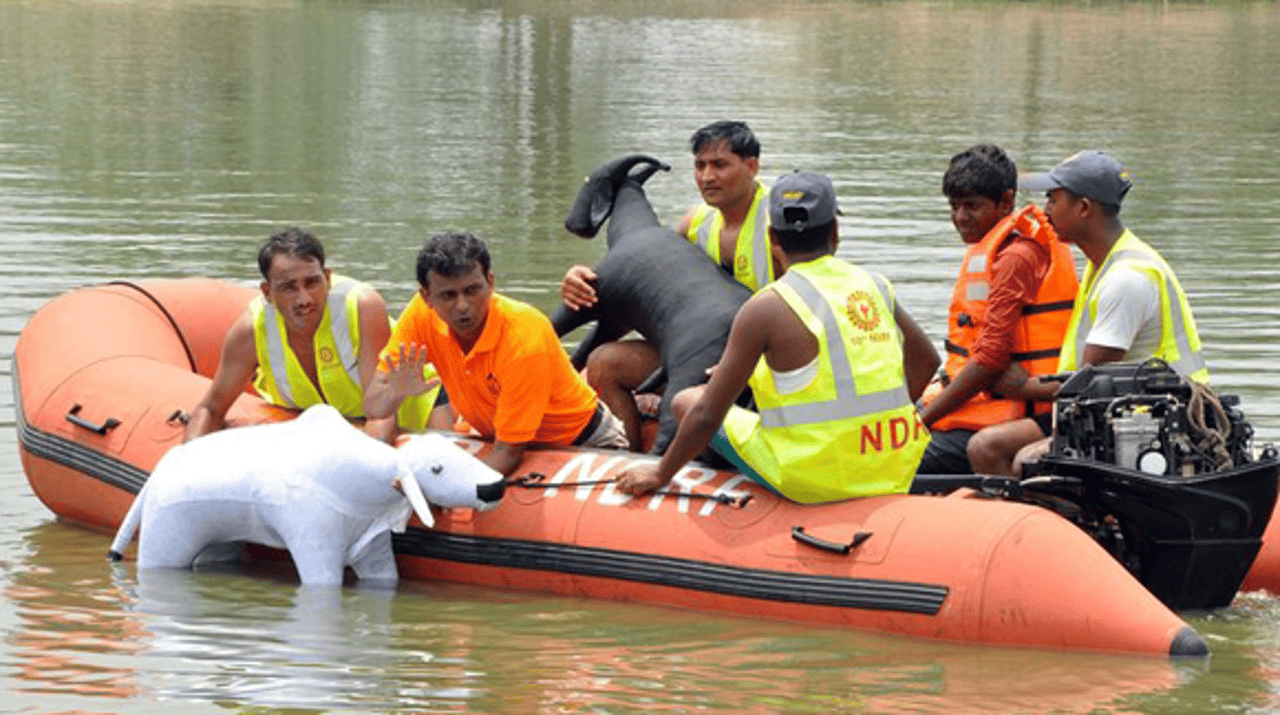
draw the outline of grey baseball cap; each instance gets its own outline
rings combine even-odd
[[[782,175],[774,182],[769,195],[770,224],[777,229],[801,231],[807,228],[832,223],[840,212],[837,205],[834,187],[830,178],[822,174],[797,170],[792,173]]]
[[[1071,156],[1046,173],[1032,174],[1019,178],[1019,187],[1033,191],[1050,191],[1057,188],[1063,188],[1075,194],[1089,198],[1101,203],[1119,206],[1132,185],[1128,171],[1116,160],[1100,150],[1086,150]]]

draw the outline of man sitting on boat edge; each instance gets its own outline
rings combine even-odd
[[[333,406],[349,419],[364,418],[363,391],[371,380],[377,364],[378,353],[390,334],[390,323],[383,298],[369,285],[334,274],[325,265],[325,251],[317,236],[298,227],[290,227],[270,237],[258,253],[262,295],[255,298],[227,332],[216,372],[205,395],[192,411],[185,430],[184,442],[225,427],[226,414],[251,380],[256,391],[269,403],[300,410],[322,402]],[[423,396],[400,414],[412,428],[424,427],[435,398],[435,392]],[[371,434],[388,430],[385,425],[369,424]]]
[[[363,404],[371,420],[389,417],[405,400],[430,389],[432,382],[424,379],[423,368],[434,362],[454,410],[482,437],[494,440],[493,449],[481,459],[502,475],[510,475],[519,465],[528,444],[626,449],[627,441],[622,425],[572,366],[548,318],[534,307],[496,293],[489,252],[483,241],[471,233],[440,233],[428,239],[417,255],[416,276],[420,287],[395,325]]]
[[[917,472],[924,474],[972,474],[966,448],[974,433],[987,426],[1050,411],[1052,403],[1005,398],[1000,393],[1001,381],[1054,373],[1078,285],[1071,249],[1058,240],[1046,217],[1034,203],[1014,212],[1017,183],[1016,165],[999,146],[981,143],[953,156],[943,176],[943,192],[950,205],[953,225],[967,247],[952,295],[947,325],[945,371],[941,379],[929,387],[921,403],[920,418],[931,430],[931,439]]]
[[[660,462],[633,465],[618,475],[618,490],[630,495],[646,494],[665,485],[709,444],[746,475],[795,502],[812,503],[908,491],[930,436],[914,406],[941,361],[930,340],[898,302],[888,281],[834,256],[839,242],[835,190],[825,175],[798,172],[780,177],[769,193],[771,246],[786,273],[746,302],[735,319],[723,357],[707,384],[687,389],[675,398],[674,410],[681,419],[677,435]],[[760,412],[752,412],[733,405],[736,396],[750,383]]]
[[[1062,242],[1076,244],[1089,260],[1077,294],[1060,355],[1058,372],[1074,371],[1086,365],[1160,358],[1186,379],[1208,385],[1209,374],[1189,302],[1173,270],[1156,250],[1136,237],[1119,218],[1121,205],[1132,185],[1126,167],[1102,151],[1088,149],[1066,159],[1049,171],[1022,179],[1023,188],[1048,192],[1044,211]],[[1048,450],[1052,435],[1052,412],[1033,418],[1024,418],[984,428],[969,441],[968,456],[976,473],[1021,476],[1023,464],[1037,459]],[[1028,379],[1016,394],[1027,399],[1051,399],[1061,385]]]

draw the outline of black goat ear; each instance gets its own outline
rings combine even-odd
[[[443,465],[438,464],[431,467],[431,472],[434,474],[440,474],[443,470]]]

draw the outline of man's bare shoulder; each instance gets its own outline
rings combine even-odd
[[[774,290],[761,290],[749,298],[740,309],[737,318],[746,327],[765,327],[777,324],[781,321],[789,321],[794,320],[794,314],[783,299]]]
[[[359,305],[363,306],[376,304],[382,306],[384,310],[386,306],[385,302],[381,295],[373,286],[366,284],[362,284],[360,292],[357,298]]]
[[[247,307],[228,329],[223,343],[227,346],[240,345],[246,343],[251,346],[255,339],[255,316],[251,307]]]
[[[377,290],[367,285],[357,297],[357,305],[362,321],[373,319],[380,323],[389,323],[388,309],[384,300]]]
[[[682,236],[686,236],[692,225],[692,223],[699,210],[702,205],[695,205],[688,210],[677,225],[675,232]]]

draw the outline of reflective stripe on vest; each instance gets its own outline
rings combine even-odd
[[[358,299],[367,286],[355,280],[335,276],[326,298],[325,310],[313,339],[316,355],[316,373],[321,385],[311,385],[296,356],[288,346],[285,323],[277,308],[260,296],[250,305],[254,315],[255,337],[260,358],[259,376],[254,384],[268,400],[287,407],[302,409],[322,400],[336,407],[347,417],[363,416],[362,402],[363,394],[360,379],[358,358],[359,336]],[[335,355],[338,370],[327,366],[321,355],[330,350]],[[290,370],[291,361],[299,367]]]
[[[804,503],[907,492],[929,439],[929,431],[920,420],[905,388],[903,336],[893,317],[893,288],[881,278],[830,255],[793,266],[771,288],[818,343],[815,374],[802,386],[779,393],[776,375],[762,356],[749,378],[760,412],[731,408],[722,425],[723,435],[743,463],[787,498]]]
[[[769,192],[764,185],[757,182],[752,204],[738,234],[733,261],[734,278],[755,292],[773,280],[773,265],[768,232],[769,220],[767,196]],[[710,256],[714,262],[721,265],[721,233],[724,223],[723,216],[718,209],[704,204],[696,212],[691,222],[687,238]]]
[[[859,394],[843,336],[829,303],[811,281],[796,271],[787,271],[778,282],[792,289],[823,325],[837,395],[831,400],[792,405],[783,405],[760,410],[761,425],[767,428],[781,428],[837,420],[862,417],[910,405],[911,401],[905,383],[883,391]],[[881,276],[873,275],[878,290],[890,312],[886,319],[892,320],[893,300]]]
[[[1185,296],[1172,271],[1159,254],[1126,229],[1095,274],[1091,263],[1086,272],[1085,281],[1078,296],[1059,365],[1059,371],[1075,370],[1084,352],[1097,308],[1096,294],[1104,276],[1120,262],[1138,263],[1137,268],[1153,279],[1160,291],[1161,305],[1161,323],[1160,340],[1154,356],[1164,360],[1181,375],[1206,384],[1209,378],[1207,367],[1199,347],[1200,342]]]
[[[974,278],[965,285],[965,299],[972,301],[986,301],[989,295],[989,283],[984,276],[980,278]],[[987,257],[985,253],[972,253],[968,257],[963,270],[967,273],[976,274],[985,274],[987,270]]]

